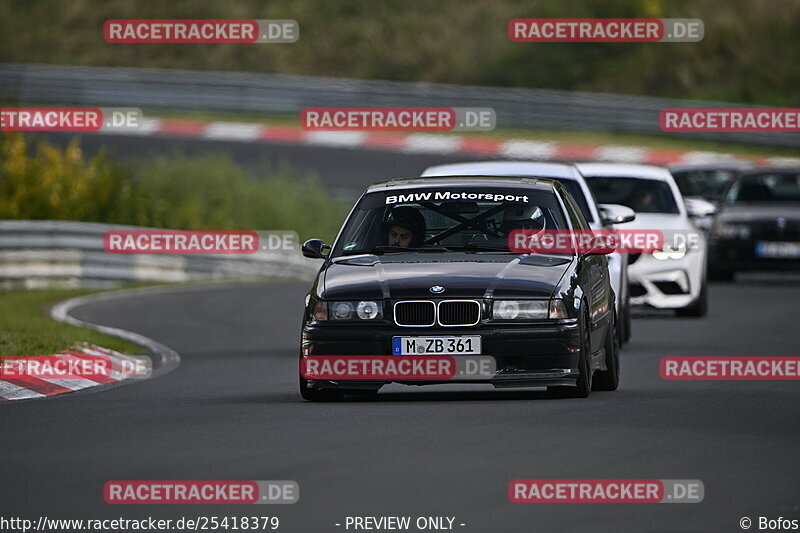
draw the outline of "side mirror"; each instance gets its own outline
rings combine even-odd
[[[583,254],[589,256],[594,255],[608,255],[614,252],[607,247],[598,247],[596,248],[591,249]]]
[[[310,239],[303,244],[301,250],[304,257],[315,259],[325,259],[327,256],[326,250],[330,251],[330,246],[325,244],[321,239]]]
[[[717,210],[716,206],[712,203],[706,200],[694,198],[684,200],[688,215],[693,218],[711,217],[715,215]]]
[[[602,222],[606,224],[621,224],[633,221],[635,219],[636,215],[635,211],[629,207],[617,204],[600,204],[598,206]]]

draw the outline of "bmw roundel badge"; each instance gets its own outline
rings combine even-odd
[[[430,287],[430,292],[436,294],[440,294],[444,292],[445,290],[444,286],[439,285],[435,285]]]

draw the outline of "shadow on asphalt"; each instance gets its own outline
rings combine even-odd
[[[255,395],[230,396],[226,398],[215,397],[212,401],[216,404],[220,403],[237,404],[262,404],[266,403],[277,404],[293,403],[315,405],[320,405],[326,403],[336,404],[349,403],[389,403],[408,402],[412,403],[425,402],[456,402],[473,401],[488,402],[495,401],[499,402],[514,401],[538,401],[545,400],[586,402],[610,394],[602,392],[595,392],[587,399],[565,397],[542,390],[487,390],[485,391],[459,391],[381,392],[374,400],[366,399],[355,396],[348,396],[341,400],[330,402],[309,402],[302,399],[299,394],[286,392]]]
[[[714,283],[718,285],[745,286],[800,286],[800,273],[790,272],[773,272],[771,273],[741,273],[737,274],[736,281],[729,283]]]

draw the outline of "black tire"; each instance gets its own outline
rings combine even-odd
[[[341,400],[344,395],[342,391],[335,389],[319,389],[309,388],[307,385],[307,380],[301,376],[299,377],[300,393],[304,400],[316,402],[329,402]]]
[[[676,316],[691,317],[701,317],[706,315],[708,310],[708,303],[707,284],[704,280],[703,282],[700,293],[696,301],[684,308],[675,310]]]
[[[359,400],[364,401],[373,401],[377,398],[378,390],[366,389],[353,389],[349,390],[342,390],[343,394],[352,396]]]
[[[597,391],[613,391],[618,388],[619,380],[619,371],[620,367],[619,360],[619,340],[616,327],[610,327],[606,335],[605,346],[605,361],[607,370],[595,372],[592,382],[592,390]],[[616,323],[616,318],[611,319]]]
[[[716,268],[709,268],[708,275],[708,279],[712,281],[723,282],[731,282],[735,281],[735,271],[731,270],[722,269]]]
[[[591,348],[589,328],[589,320],[588,315],[584,314],[584,318],[581,326],[582,344],[579,359],[579,375],[576,381],[576,386],[551,386],[547,387],[548,392],[557,397],[582,398],[588,397],[592,388],[592,381],[590,365],[589,364]]]
[[[629,342],[632,336],[632,322],[631,309],[630,298],[629,294],[628,294],[624,303],[624,307],[622,317],[622,328],[623,334],[621,338],[621,342],[625,343]]]

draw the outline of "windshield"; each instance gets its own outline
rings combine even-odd
[[[376,254],[404,252],[451,251],[478,251],[509,252],[508,237],[513,230],[546,230],[567,229],[559,202],[553,192],[530,189],[461,188],[397,190],[367,194],[359,203],[345,224],[331,256],[371,253]]]
[[[548,178],[561,183],[572,196],[587,221],[594,223],[595,219],[591,212],[583,190],[578,182],[572,179],[560,178]]]
[[[734,170],[712,169],[705,169],[703,170],[696,170],[674,171],[672,173],[681,192],[685,196],[701,196],[710,200],[718,200],[721,196],[728,185],[733,179],[737,172]]]
[[[769,173],[747,176],[735,182],[728,191],[725,199],[727,203],[761,203],[784,202],[800,202],[800,173],[788,172],[790,173]]]
[[[598,203],[605,204],[618,204],[626,206],[639,213],[657,213],[676,214],[680,212],[672,191],[665,181],[637,178],[613,177],[594,177],[587,179],[587,183]]]

